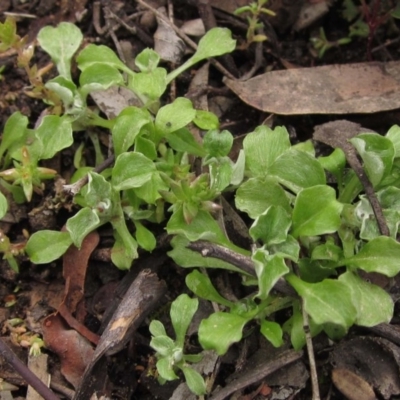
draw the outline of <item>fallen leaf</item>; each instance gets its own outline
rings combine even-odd
[[[286,115],[305,114],[331,114],[372,113],[400,108],[400,61],[394,61],[386,63],[377,62],[342,65],[333,65],[310,68],[303,68],[268,72],[246,81],[224,79],[225,84],[246,103],[260,110],[267,112]]]

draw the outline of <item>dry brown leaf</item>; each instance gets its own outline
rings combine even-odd
[[[348,400],[357,400],[361,399],[366,400],[376,400],[376,397],[372,387],[361,377],[350,370],[338,368],[332,371],[332,380],[335,385],[340,392],[345,395]]]
[[[274,71],[263,74],[244,82],[237,80],[224,79],[225,84],[246,103],[260,110],[267,112],[286,115],[305,114],[331,114],[372,113],[400,108],[400,61],[384,63],[377,62],[342,65],[332,65],[319,67]]]

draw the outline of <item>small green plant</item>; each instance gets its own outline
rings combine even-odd
[[[326,36],[325,31],[322,26],[319,31],[319,36],[312,37],[310,40],[314,48],[318,53],[318,57],[322,59],[326,52],[326,51],[332,48],[347,44],[351,42],[351,38],[349,37],[342,38],[338,40],[334,41],[329,41]]]
[[[196,269],[187,275],[187,287],[197,296],[217,303],[221,308],[200,323],[198,339],[203,348],[223,355],[232,344],[241,340],[246,326],[256,329],[276,347],[282,345],[284,331],[290,334],[294,348],[300,349],[305,343],[301,306],[309,314],[311,335],[324,331],[332,339],[341,338],[352,325],[371,326],[391,320],[394,302],[384,290],[363,280],[358,271],[381,273],[391,278],[400,272],[400,244],[396,241],[400,219],[400,128],[394,125],[384,137],[374,133],[362,133],[350,140],[363,162],[365,171],[374,187],[390,232],[389,236],[381,235],[370,203],[356,174],[347,168],[345,155],[339,147],[326,157],[317,158],[311,141],[292,146],[286,128],[261,126],[247,134],[236,162],[229,158],[234,138],[228,130],[220,131],[218,118],[211,113],[194,109],[190,99],[178,98],[169,104],[162,105],[161,98],[170,82],[183,70],[204,59],[233,51],[235,44],[228,30],[219,28],[209,31],[200,41],[197,52],[179,68],[171,72],[159,66],[159,55],[151,49],[146,49],[136,57],[137,72],[131,70],[106,46],[88,45],[76,55],[82,41],[82,33],[70,23],[62,23],[57,27],[43,27],[38,36],[39,44],[50,56],[58,71],[58,76],[36,87],[38,97],[42,94],[49,106],[48,112],[34,129],[28,128],[28,119],[18,112],[13,114],[6,123],[0,148],[2,187],[11,194],[16,202],[29,201],[36,191],[42,190],[42,180],[53,177],[57,171],[43,169],[40,163],[73,144],[74,136],[86,128],[100,127],[110,132],[115,160],[114,164],[99,173],[89,168],[87,185],[71,182],[67,187],[79,209],[67,222],[65,232],[45,230],[32,233],[24,249],[31,262],[38,264],[51,262],[62,256],[72,243],[79,248],[87,234],[108,222],[112,226],[115,238],[111,259],[118,268],[129,269],[138,255],[138,247],[151,252],[156,246],[155,234],[148,228],[148,223],[158,223],[172,236],[170,257],[183,268],[221,268],[240,273],[244,284],[254,289],[251,295],[233,302],[220,295],[206,275]],[[159,321],[151,322],[152,346],[157,352],[160,381],[176,379],[178,371],[182,371],[191,390],[198,395],[205,392],[204,380],[191,366],[200,356],[184,353],[185,334],[197,307],[197,300],[181,294],[172,305],[171,318],[176,337],[171,339]],[[230,241],[214,214],[221,209],[219,198],[225,192],[234,193],[236,208],[250,217],[249,235],[253,241],[253,250],[239,247]],[[121,85],[141,102],[141,106],[128,106],[114,119],[105,119],[86,105],[89,93]],[[206,257],[188,247],[200,240],[222,248],[247,260],[249,268],[244,270],[230,261]],[[13,247],[5,236],[0,249],[15,270]],[[191,123],[207,131],[201,144],[196,141],[190,130]],[[275,312],[284,308],[291,310],[290,316],[282,325],[275,320]],[[279,281],[297,293],[277,294],[273,289]],[[0,217],[7,212],[7,199],[0,194]],[[200,173],[194,173],[191,161],[196,156],[201,162]],[[80,73],[75,79],[70,71],[74,56]],[[336,181],[336,189],[326,182],[327,171]]]
[[[267,8],[263,7],[269,0],[259,0],[252,2],[248,5],[239,8],[235,10],[235,15],[239,15],[244,13],[248,13],[251,15],[247,16],[248,27],[246,35],[246,47],[250,46],[253,43],[262,42],[268,39],[266,35],[262,33],[264,26],[263,22],[260,20],[260,16],[264,14],[272,16],[275,16],[275,13]]]
[[[186,334],[187,330],[198,307],[198,299],[192,299],[185,294],[181,294],[171,305],[170,314],[172,325],[176,335],[175,340],[169,337],[166,332],[164,325],[159,320],[153,320],[150,324],[149,328],[152,335],[150,346],[156,350],[158,378],[160,383],[178,379],[176,373],[180,369],[183,373],[187,384],[190,390],[198,396],[206,394],[206,387],[203,377],[189,364],[199,362],[202,358],[201,354],[196,355],[184,353],[184,347]]]

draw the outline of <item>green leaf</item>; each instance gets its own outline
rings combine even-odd
[[[56,27],[46,26],[40,30],[37,38],[40,45],[50,56],[55,63],[56,63],[59,74],[65,78],[71,80],[71,59],[81,44],[83,36],[79,28],[78,28],[73,24],[66,22],[62,22]]]
[[[191,299],[187,294],[181,294],[172,302],[170,312],[171,321],[175,331],[176,335],[176,345],[183,348],[185,340],[185,336],[188,328],[198,307],[198,298]]]
[[[152,175],[156,170],[155,163],[140,153],[132,152],[126,152],[119,155],[116,160],[115,165],[112,171],[112,184],[114,189],[118,191],[133,188],[138,188],[151,179]]]
[[[267,247],[271,254],[275,254],[280,255],[291,260],[296,263],[298,263],[300,251],[300,245],[298,241],[292,236],[289,234],[284,242],[275,245],[271,245]]]
[[[226,28],[212,28],[203,36],[199,42],[197,50],[192,57],[192,61],[196,63],[200,61],[205,59],[222,55],[233,51],[236,45],[236,41],[232,39],[230,30]]]
[[[112,129],[112,136],[115,154],[117,156],[127,151],[133,145],[138,134],[144,126],[151,122],[151,116],[147,110],[134,107],[127,107],[119,114]]]
[[[8,207],[8,203],[6,197],[0,191],[0,219],[2,219],[5,215],[7,213]]]
[[[351,293],[353,301],[357,311],[357,318],[355,322],[357,325],[369,327],[375,326],[381,323],[389,323],[393,315],[394,305],[390,295],[384,290],[378,286],[365,281],[353,272],[348,271],[339,277],[339,281],[344,283],[349,289]]]
[[[318,160],[321,164],[323,168],[333,174],[337,181],[340,182],[342,177],[343,171],[346,165],[346,158],[344,153],[342,149],[336,148],[329,156],[323,157],[319,157]]]
[[[286,212],[290,213],[291,209],[289,199],[284,190],[274,179],[268,178],[264,179],[256,178],[251,178],[240,185],[240,186],[236,192],[235,204],[238,209],[245,212],[253,219],[255,219],[266,211],[270,206],[281,206]]]
[[[188,386],[192,393],[196,394],[198,396],[204,395],[206,392],[206,386],[204,380],[200,374],[192,368],[191,367],[183,366],[183,364],[180,368],[185,376],[185,380]]]
[[[79,80],[82,92],[86,95],[91,92],[98,90],[106,90],[112,86],[123,85],[124,81],[122,76],[118,69],[113,66],[106,64],[93,64],[84,69],[80,75]]]
[[[205,155],[206,153],[202,146],[195,140],[191,132],[186,128],[181,128],[173,132],[166,134],[166,138],[170,146],[175,150],[181,152],[185,152],[201,157]]]
[[[329,186],[319,185],[304,189],[299,193],[295,201],[293,215],[292,235],[295,237],[304,236],[315,236],[335,232],[339,227],[341,222],[340,215],[343,205],[336,200],[336,194],[334,189]]]
[[[35,135],[38,140],[40,152],[37,156],[41,159],[48,159],[54,157],[55,154],[63,149],[72,145],[73,141],[72,128],[71,123],[67,118],[54,115],[48,115],[43,117],[40,125],[35,131]]]
[[[140,247],[141,247],[147,251],[151,251],[155,249],[156,245],[156,239],[153,233],[145,227],[138,221],[134,221],[136,229],[136,234],[135,232],[136,239]]]
[[[273,346],[277,348],[283,345],[283,334],[281,326],[275,322],[264,320],[261,323],[260,331],[263,335]]]
[[[243,149],[241,149],[238,156],[237,160],[233,167],[232,171],[231,184],[236,186],[242,183],[243,179],[244,179],[245,165],[245,155]]]
[[[160,108],[156,116],[155,125],[158,130],[164,134],[170,133],[178,130],[184,127],[194,120],[196,115],[196,111],[193,107],[192,103],[189,99],[178,97],[171,103],[164,106]]]
[[[197,214],[191,222],[190,224],[187,224],[184,217],[182,209],[178,210],[180,211],[174,212],[167,224],[167,232],[171,235],[183,235],[191,241],[202,240],[209,240],[222,245],[230,246],[231,244],[222,231],[215,219],[207,211],[199,210]]]
[[[214,157],[223,157],[228,155],[232,147],[233,143],[233,138],[232,134],[228,131],[224,130],[220,132],[218,130],[214,129],[207,132],[203,139],[203,146],[209,156]]]
[[[206,33],[200,41],[198,45],[198,48],[195,54],[177,69],[168,74],[167,79],[167,83],[171,82],[174,79],[181,73],[203,59],[214,57],[231,52],[235,49],[236,41],[232,39],[230,30],[224,28],[213,28]]]
[[[150,72],[154,71],[157,67],[160,61],[160,57],[157,52],[156,52],[152,49],[146,48],[148,49],[145,49],[141,52],[135,57],[135,64],[139,69],[142,72]]]
[[[175,373],[171,364],[169,358],[162,358],[158,360],[156,364],[157,370],[160,376],[164,379],[168,381],[172,381],[173,380],[178,379],[178,377]]]
[[[154,161],[157,157],[157,152],[156,147],[154,141],[148,139],[140,135],[140,136],[136,137],[135,142],[135,152],[140,153],[144,155],[148,158]]]
[[[242,339],[242,331],[245,325],[248,321],[248,319],[233,314],[222,312],[213,313],[210,317],[201,321],[198,332],[199,336],[199,341],[202,347],[207,350],[215,350],[219,356],[226,353],[230,345],[239,341]]]
[[[273,130],[264,125],[256,128],[254,132],[247,134],[243,142],[243,147],[246,158],[246,166],[251,172],[253,177],[266,177],[269,173],[270,166],[274,163],[277,158],[290,148],[289,135],[285,127],[277,127]]]
[[[292,345],[296,351],[300,350],[304,346],[306,342],[303,318],[300,307],[300,301],[293,301],[293,315],[283,326],[283,330],[290,333],[291,341]],[[312,338],[318,334],[322,331],[323,327],[317,324],[309,317],[309,328]]]
[[[400,157],[400,126],[398,125],[393,125],[389,130],[386,135],[386,138],[390,140],[392,143],[394,148],[395,154],[395,158],[396,158]]]
[[[84,199],[88,207],[104,212],[105,211],[111,211],[111,201],[112,193],[111,184],[101,175],[94,172],[89,172],[88,177],[88,181],[87,190],[84,195]]]
[[[143,184],[141,187],[134,189],[134,191],[138,198],[143,199],[146,203],[151,204],[155,204],[157,200],[161,198],[160,191],[168,190],[168,186],[164,182],[159,175],[158,171],[157,173],[152,173],[150,180]]]
[[[301,189],[319,185],[324,185],[326,181],[325,173],[320,163],[311,155],[302,151],[290,149],[277,158],[274,163],[270,167],[268,172],[271,176],[275,176],[280,183],[297,194]]]
[[[303,299],[303,304],[306,311],[318,325],[328,324],[332,324],[346,331],[349,327],[353,325],[357,316],[357,311],[353,303],[351,293],[347,285],[339,281],[327,279],[318,283],[306,283],[291,273],[286,279]]]
[[[226,188],[228,187],[230,183],[232,178],[233,168],[232,161],[227,157],[223,157],[218,160],[218,162],[214,162],[210,164],[209,168],[210,180],[210,188],[218,192],[222,192]]]
[[[171,240],[171,244],[174,250],[168,252],[168,256],[172,258],[176,264],[183,268],[200,267],[211,268],[215,269],[218,268],[238,272],[243,274],[243,271],[237,267],[225,261],[210,257],[204,257],[198,252],[190,250],[186,247],[191,243],[183,236],[177,235]]]
[[[19,40],[17,33],[16,21],[12,16],[7,16],[5,22],[0,24],[0,52],[4,52],[8,50],[15,43]]]
[[[363,133],[349,140],[357,150],[364,162],[364,168],[371,182],[376,187],[391,171],[395,154],[394,146],[391,140],[375,133]]]
[[[81,99],[76,86],[72,81],[61,76],[58,76],[46,82],[45,87],[58,95],[62,101],[66,111],[66,113],[71,113],[72,110],[75,111],[74,107],[74,103],[79,103],[80,107],[82,107],[82,99]]]
[[[78,68],[82,71],[94,64],[98,64],[107,65],[118,69],[128,73],[128,74],[132,75],[133,73],[118,57],[109,47],[102,45],[98,45],[90,44],[81,51],[77,57]]]
[[[125,221],[120,221],[114,224],[113,222],[115,242],[111,252],[111,260],[119,269],[124,270],[129,270],[132,264],[133,260],[138,257],[137,247],[138,247],[137,243],[128,230],[125,224]]]
[[[326,243],[324,243],[313,248],[311,255],[311,260],[324,260],[337,262],[343,258],[343,251],[340,247],[335,245],[332,238],[328,238]]]
[[[160,321],[156,320],[152,320],[150,323],[149,328],[150,333],[154,336],[156,337],[159,336],[167,336],[167,334],[164,326]]]
[[[262,299],[266,299],[274,286],[279,279],[290,271],[286,264],[283,256],[279,255],[269,255],[267,250],[263,247],[256,250],[252,256],[252,259],[254,263],[256,272],[258,279],[259,292],[256,296]]]
[[[31,235],[25,248],[25,250],[33,264],[44,264],[49,263],[61,257],[65,253],[72,243],[72,240],[68,232],[62,232],[47,230],[42,230]]]
[[[258,216],[250,228],[249,232],[254,241],[262,240],[264,244],[269,245],[279,244],[280,243],[285,242],[289,230],[291,225],[291,217],[283,207],[272,205],[265,212]]]
[[[161,335],[156,335],[152,339],[150,343],[150,346],[158,352],[161,356],[165,357],[169,357],[172,353],[175,347],[176,347],[175,343],[171,338],[166,335],[165,335],[159,334]]]
[[[203,130],[215,130],[219,128],[219,122],[218,118],[214,113],[207,111],[200,110],[196,110],[196,115],[193,121],[196,126]]]
[[[96,212],[89,208],[85,207],[80,210],[72,217],[68,219],[66,226],[67,230],[70,234],[72,241],[76,247],[80,248],[83,240],[89,233],[97,228],[101,223],[99,218]]]
[[[344,260],[342,264],[348,266],[356,267],[362,269],[367,272],[377,272],[385,275],[389,277],[392,277],[396,275],[400,272],[400,265],[399,261],[400,253],[400,244],[395,239],[384,236],[380,236],[365,244],[357,254]]]
[[[5,152],[12,147],[22,147],[25,138],[27,134],[28,118],[17,111],[12,114],[8,119],[4,127],[4,130],[1,138],[0,145],[0,160]]]
[[[229,301],[220,295],[214,287],[211,281],[208,276],[202,273],[197,270],[195,270],[186,276],[186,285],[196,296],[209,301],[215,302],[230,308],[233,306],[233,303]]]
[[[166,76],[167,74],[165,68],[157,68],[150,73],[142,72],[136,73],[130,78],[128,86],[133,92],[137,94],[144,104],[144,105],[148,105],[149,102],[158,101],[165,91],[167,86]]]

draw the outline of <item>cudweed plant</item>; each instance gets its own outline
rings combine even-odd
[[[169,256],[182,268],[220,268],[240,273],[244,284],[254,288],[253,294],[236,302],[229,301],[219,294],[208,277],[196,269],[188,274],[186,284],[195,296],[216,302],[221,309],[202,321],[199,328],[199,342],[204,349],[224,354],[232,344],[241,340],[245,326],[251,321],[275,347],[282,345],[284,331],[289,334],[295,349],[300,349],[305,343],[300,300],[309,316],[312,336],[324,331],[333,339],[341,338],[352,325],[371,326],[390,321],[393,311],[393,301],[383,289],[361,279],[359,271],[376,272],[392,277],[399,272],[400,245],[396,240],[400,219],[400,128],[394,125],[384,137],[374,133],[363,133],[350,140],[363,160],[365,170],[376,191],[390,230],[390,237],[380,235],[371,207],[355,174],[347,168],[343,151],[337,148],[329,156],[317,158],[311,141],[292,146],[285,127],[269,128],[262,126],[247,134],[236,163],[228,157],[234,140],[231,132],[219,130],[218,119],[211,113],[195,110],[189,99],[179,98],[163,106],[160,99],[170,82],[185,69],[202,60],[232,51],[235,45],[228,30],[219,28],[209,31],[200,41],[197,52],[180,67],[169,73],[159,65],[159,55],[148,48],[135,58],[139,72],[131,71],[109,47],[90,44],[77,54],[83,35],[73,24],[61,23],[57,28],[43,27],[38,36],[39,45],[49,54],[60,75],[44,83],[44,87],[57,99],[35,129],[29,129],[27,118],[17,112],[6,123],[0,148],[4,179],[9,178],[13,185],[2,180],[2,187],[19,200],[29,201],[34,191],[41,189],[41,181],[55,174],[42,169],[39,163],[73,144],[73,133],[94,126],[110,130],[115,158],[114,165],[101,173],[89,171],[87,184],[82,188],[73,184],[68,187],[80,209],[67,223],[63,232],[45,230],[32,233],[25,249],[32,263],[48,263],[61,257],[71,244],[80,247],[88,233],[109,222],[113,228],[115,241],[112,251],[112,261],[118,268],[129,269],[138,255],[138,246],[150,252],[156,247],[155,235],[147,227],[147,222],[162,224],[173,238]],[[204,394],[204,380],[191,366],[200,356],[185,354],[185,334],[197,307],[197,299],[182,294],[171,306],[171,319],[176,337],[171,339],[159,321],[151,322],[152,346],[157,353],[160,381],[176,379],[180,369],[193,393]],[[212,214],[220,208],[218,198],[223,192],[234,192],[236,209],[248,214],[251,221],[249,234],[254,243],[253,250],[241,248],[231,242]],[[112,86],[126,87],[141,103],[140,107],[128,106],[114,119],[104,119],[86,106],[89,93]],[[244,271],[227,261],[204,257],[187,246],[199,240],[207,241],[249,258],[254,266],[252,273]],[[297,295],[278,295],[273,289],[279,280],[294,288]],[[292,309],[291,316],[282,326],[274,320],[275,312],[284,308]],[[195,141],[189,129],[191,123],[206,131],[202,144]],[[203,172],[197,176],[192,170],[189,155],[201,158]],[[74,57],[81,72],[76,83],[71,74],[71,62]],[[7,199],[0,194],[0,217],[7,212]],[[337,190],[327,184],[326,171],[336,179]]]

